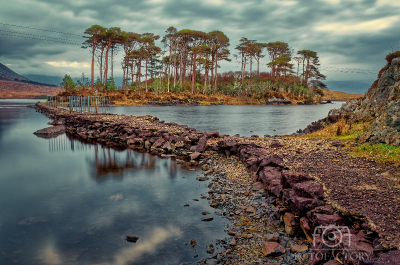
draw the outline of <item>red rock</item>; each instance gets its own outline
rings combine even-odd
[[[165,149],[169,151],[172,150],[172,146],[170,142],[165,142],[162,146],[162,147],[160,148]]]
[[[193,239],[190,241],[190,245],[193,247],[195,247],[197,245],[197,241]]]
[[[140,145],[144,144],[144,142],[143,138],[132,138],[128,140],[127,143],[129,145],[135,144]]]
[[[257,191],[263,189],[264,189],[264,184],[260,182],[255,182],[252,187],[253,192],[254,191]]]
[[[300,226],[304,233],[309,243],[313,244],[312,230],[309,223],[308,219],[306,217],[302,217],[300,220]]]
[[[152,148],[158,148],[162,146],[165,141],[163,140],[165,139],[160,138],[156,140],[152,146]],[[153,139],[152,137],[150,140]]]
[[[219,136],[219,132],[215,131],[213,132],[206,133],[206,137],[208,138],[212,138],[213,137],[218,138]]]
[[[220,140],[222,141],[218,141],[218,143],[217,143],[219,147],[224,148],[233,148],[231,147],[235,146],[235,142],[227,140]]]
[[[294,214],[287,212],[284,214],[283,221],[284,219],[285,229],[286,233],[291,236],[295,234],[296,230],[298,229],[299,223],[295,221]]]
[[[258,167],[257,163],[258,165],[260,161],[260,158],[258,157],[252,156],[250,157],[246,160],[246,164],[249,166],[257,165],[257,167]]]
[[[279,180],[279,185],[281,182],[281,173],[277,168],[269,166],[266,166],[260,171],[259,176],[261,181],[266,184],[269,185],[271,184],[272,180]]]
[[[283,144],[278,141],[272,141],[270,145],[268,146],[271,148],[280,148],[284,146],[284,144]]]
[[[285,253],[286,251],[284,247],[278,243],[274,242],[269,242],[266,241],[262,242],[262,251],[265,257],[266,256],[279,256]]]
[[[158,140],[160,139],[157,137],[151,137],[150,139],[149,137],[149,142],[153,144]]]
[[[307,218],[312,222],[314,226],[326,226],[331,225],[340,226],[344,226],[345,224],[345,219],[340,215],[336,213],[332,215],[324,214],[319,214],[311,211],[307,213]]]
[[[304,181],[306,182],[302,182],[294,184],[293,185],[293,189],[295,190],[296,194],[300,195],[302,197],[314,198],[318,199],[319,198],[323,198],[324,193],[323,190],[323,186],[319,183],[312,181]]]
[[[254,207],[250,206],[249,205],[246,209],[246,212],[250,212],[251,213],[256,214],[256,211]]]
[[[195,152],[191,154],[190,155],[191,160],[195,160],[199,158],[201,155],[200,153],[196,151],[197,152]]]
[[[275,154],[273,154],[263,159],[260,164],[260,168],[267,167],[265,166],[278,167],[282,167],[283,162],[284,162],[282,158]]]
[[[306,181],[313,180],[315,180],[311,177],[306,175],[305,174],[290,170],[286,170],[282,171],[282,184],[284,188],[292,188],[294,184],[295,184]]]
[[[266,238],[266,241],[271,242],[277,242],[279,238],[279,235],[276,233],[272,234],[268,234]]]
[[[196,147],[196,151],[201,153],[205,151],[206,150],[207,138],[205,137],[201,137],[199,140],[199,141]]]
[[[301,253],[299,252],[304,252],[308,250],[308,246],[306,245],[304,245],[294,244],[291,248],[292,251],[294,252]]]
[[[284,205],[288,206],[294,213],[299,214],[304,214],[309,211],[316,207],[325,205],[324,204],[324,202],[320,200],[311,198],[307,198],[299,196],[291,189],[286,189],[282,191],[283,195],[282,198]]]
[[[365,264],[364,261],[375,259],[374,250],[371,242],[364,237],[366,236],[362,233],[356,234],[350,234],[349,228],[343,228],[336,233],[339,238],[340,247],[346,255],[351,257],[353,264]],[[400,262],[400,258],[396,261]],[[395,264],[394,262],[389,264]]]
[[[332,215],[334,213],[333,209],[331,205],[325,205],[327,206],[322,206],[314,208],[313,211],[315,213],[325,214]]]
[[[323,242],[321,237],[316,235],[313,239],[311,250],[311,256],[310,254],[309,264],[313,265],[325,263],[323,262],[328,261],[331,259],[331,255],[329,255],[331,250],[331,249],[326,246]]]
[[[282,195],[283,186],[280,184],[280,180],[274,180],[272,181],[271,182],[271,183],[269,187],[269,189],[276,197],[280,198]]]

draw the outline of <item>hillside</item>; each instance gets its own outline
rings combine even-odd
[[[353,81],[324,81],[324,82],[327,86],[329,90],[334,91],[340,91],[352,94],[364,94],[367,92],[371,85],[372,81],[371,82]]]
[[[324,95],[322,98],[322,100],[330,100],[341,101],[345,101],[353,99],[357,99],[363,97],[363,94],[353,94],[347,93],[340,91],[335,91],[324,89],[323,90],[322,88]]]
[[[16,73],[10,69],[6,66],[0,63],[0,79],[8,80],[12,81],[16,80],[17,81],[31,81],[31,80],[23,76]]]
[[[15,81],[3,80],[0,79],[0,99],[19,98],[19,99],[26,98],[34,98],[39,96],[50,95],[54,95],[61,91],[61,87],[46,86]]]

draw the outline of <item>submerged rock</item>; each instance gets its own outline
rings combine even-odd
[[[140,237],[134,236],[126,236],[126,241],[136,243],[139,238]]]
[[[58,134],[62,133],[66,131],[66,127],[63,125],[59,125],[57,126],[53,126],[42,129],[35,132],[34,133],[35,135],[40,136],[46,135],[46,136]]]

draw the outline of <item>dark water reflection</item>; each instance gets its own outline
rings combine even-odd
[[[322,118],[326,117],[330,109],[339,108],[343,102],[334,102],[333,104],[315,105],[272,106],[204,106],[181,106],[145,107],[115,107],[111,108],[111,113],[140,116],[145,115],[151,115],[167,122],[173,122],[190,126],[203,131],[217,131],[222,134],[249,136],[256,134],[262,137],[266,134],[273,135],[286,135],[294,133],[299,129],[303,129],[312,122]]]
[[[184,262],[191,264],[207,256],[205,246],[219,238],[224,238],[226,221],[213,213],[206,200],[192,201],[207,193],[205,183],[194,180],[202,171],[182,167],[169,158],[162,158],[129,150],[119,151],[83,143],[64,135],[49,139],[38,138],[31,133],[47,126],[48,118],[32,109],[25,107],[26,103],[4,106],[4,100],[0,102],[0,264],[178,264]],[[201,222],[201,211],[209,211],[214,218],[211,222]],[[136,244],[124,242],[125,235],[134,235],[140,237]],[[193,238],[199,243],[194,249],[188,243]],[[183,207],[187,203],[191,206]]]

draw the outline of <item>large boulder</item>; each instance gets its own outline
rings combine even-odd
[[[196,147],[196,151],[200,153],[201,153],[205,152],[207,143],[207,137],[205,136],[200,138]]]
[[[297,194],[303,197],[319,199],[319,198],[323,198],[324,193],[323,191],[323,187],[321,184],[314,181],[306,181],[298,183],[292,185],[296,193]]]
[[[286,170],[282,171],[282,184],[284,188],[292,188],[294,184],[295,184],[306,181],[313,180],[315,180],[311,177],[306,175],[305,174],[290,170]]]

